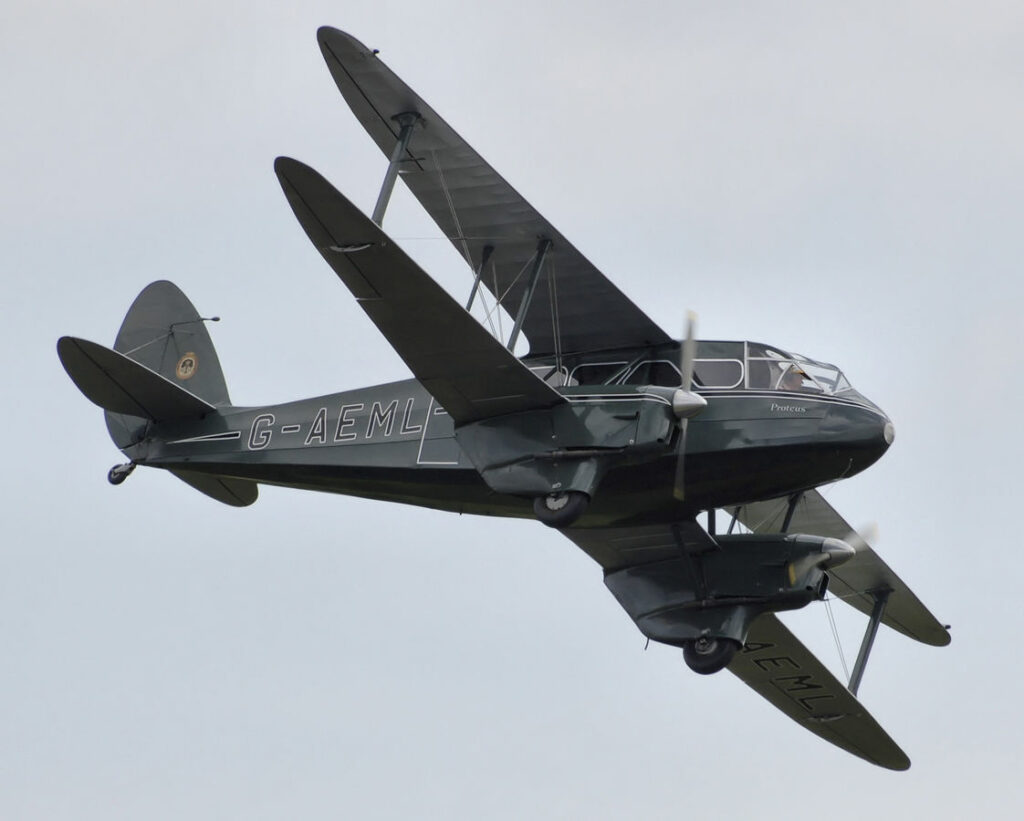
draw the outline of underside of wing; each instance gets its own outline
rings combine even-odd
[[[899,577],[864,541],[856,547],[856,556],[829,572],[829,590],[833,595],[868,615],[872,613],[876,600],[874,593],[888,593],[882,623],[913,639],[935,646],[944,646],[950,643],[949,633]],[[815,489],[801,495],[789,519],[787,531],[846,539],[855,531]],[[736,512],[740,522],[755,533],[780,533],[786,522],[790,501],[787,497],[744,505],[729,512]]]
[[[344,32],[325,27],[318,31],[318,41],[333,78],[353,112],[386,156],[391,158],[401,135],[400,115],[416,115],[408,144],[401,158],[401,178],[475,272],[482,268],[481,281],[510,314],[515,317],[527,290],[533,291],[522,329],[530,343],[530,355],[658,345],[669,342],[669,337],[540,215],[537,211],[366,46]],[[531,283],[531,269],[539,253],[544,254],[537,280]]]
[[[778,549],[783,542],[808,537],[710,536],[697,522],[690,520],[664,524],[614,528],[570,528],[562,531],[605,570],[605,584],[648,639],[685,648],[700,635],[722,636],[737,622],[744,624],[732,635],[739,650],[728,663],[728,669],[800,725],[829,742],[879,766],[897,770],[909,768],[909,759],[858,701],[770,611],[787,605],[782,599],[773,599],[775,565],[787,564]],[[746,607],[757,610],[748,619]]]
[[[275,170],[294,213],[311,241],[418,379],[458,425],[510,413],[549,408],[564,401],[563,397],[528,369],[394,243],[387,235],[318,173],[296,160],[282,157],[275,162]]]
[[[627,568],[664,561],[677,557],[683,552],[699,553],[715,548],[715,543],[703,528],[691,519],[672,523],[612,528],[569,528],[561,531],[601,566],[607,574]]]
[[[827,741],[876,765],[895,770],[907,770],[911,764],[908,757],[846,687],[837,680],[824,666],[774,615],[769,613],[761,616],[753,622],[744,648],[735,656],[728,669],[797,723]]]

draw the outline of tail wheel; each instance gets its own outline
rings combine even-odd
[[[567,491],[534,498],[533,506],[536,517],[543,523],[554,528],[565,528],[572,524],[585,511],[590,498],[584,493],[577,491]]]
[[[719,671],[726,667],[740,648],[740,643],[726,638],[717,638],[703,637],[686,643],[683,647],[684,660],[691,670],[699,674],[708,675]]]
[[[117,465],[109,470],[107,476],[109,482],[113,485],[118,485],[124,482],[135,469],[135,462]]]

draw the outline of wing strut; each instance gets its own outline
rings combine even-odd
[[[856,695],[880,624],[882,619],[891,590],[880,590],[870,594],[874,600],[874,604],[849,683],[848,688],[852,694]]]
[[[788,533],[795,512],[798,504],[803,496],[803,492],[799,492],[790,497],[786,514],[780,532],[784,533]]]
[[[382,221],[390,199],[403,155],[406,151],[415,125],[420,119],[420,115],[415,112],[403,112],[392,118],[401,126],[401,131],[390,160],[372,217],[372,221],[379,226],[383,225]]]
[[[514,324],[507,347],[509,351],[513,351],[515,344],[520,333],[537,285],[546,255],[552,244],[550,239],[543,239],[539,241],[535,255],[534,263]]]
[[[467,312],[471,310],[483,276],[487,264],[494,250],[494,245],[486,245],[483,249],[481,261],[476,273],[474,281],[466,307]]]

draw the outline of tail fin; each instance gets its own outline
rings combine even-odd
[[[148,285],[136,298],[123,321],[112,350],[85,340],[63,336],[57,343],[58,354],[67,373],[89,400],[104,408],[108,431],[115,444],[135,463],[138,454],[134,448],[144,440],[151,422],[166,422],[202,417],[230,404],[222,369],[203,319],[182,292],[170,282],[160,281]],[[171,468],[170,472],[205,495],[235,507],[253,504],[259,494],[255,481]]]
[[[86,397],[105,409],[108,431],[117,446],[123,451],[143,439],[149,420],[158,422],[203,415],[230,403],[223,372],[203,319],[180,289],[169,281],[157,281],[147,286],[136,298],[124,319],[112,350],[85,340],[64,336],[58,343],[58,353],[67,372]]]
[[[124,318],[114,344],[114,350],[138,363],[213,406],[231,405],[221,366],[204,321],[190,301],[178,287],[169,281],[161,280],[146,286],[135,299]],[[115,444],[121,449],[138,440],[146,422],[139,417],[107,411],[106,418],[108,431]]]
[[[181,290],[170,281],[157,281],[147,286],[136,298],[125,317],[114,343],[114,350],[132,359],[214,406],[230,405],[230,401],[223,373],[211,339],[206,329],[204,320]]]

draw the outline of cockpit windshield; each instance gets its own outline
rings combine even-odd
[[[832,365],[816,361],[802,355],[789,353],[758,343],[748,342],[746,354],[746,388],[788,391],[834,395],[853,389],[840,370]]]

